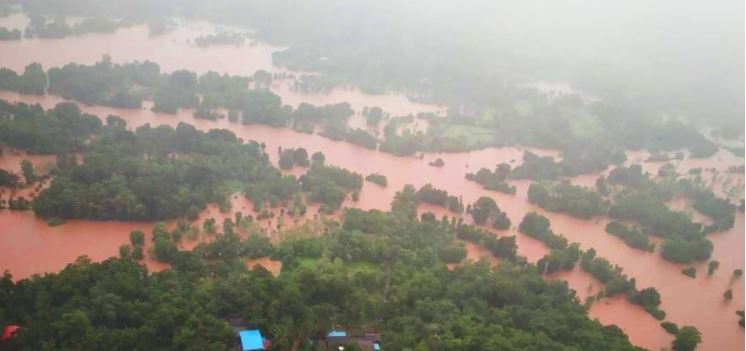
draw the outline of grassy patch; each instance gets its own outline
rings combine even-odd
[[[494,133],[490,130],[485,128],[472,126],[453,124],[451,124],[442,129],[441,136],[447,139],[458,141],[458,143],[470,148],[477,146],[484,146],[491,145],[494,140]]]

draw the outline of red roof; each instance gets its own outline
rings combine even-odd
[[[17,325],[7,325],[4,329],[2,335],[1,341],[4,341],[10,338],[20,327]]]

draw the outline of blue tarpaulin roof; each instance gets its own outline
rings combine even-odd
[[[379,351],[381,350],[380,343],[376,342],[373,342],[373,348],[375,351]]]
[[[347,335],[346,331],[340,330],[333,330],[328,333],[327,337],[347,337]]]
[[[264,348],[263,337],[258,329],[251,330],[245,330],[239,331],[239,334],[243,351],[258,350],[263,350]]]

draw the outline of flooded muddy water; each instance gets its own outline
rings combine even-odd
[[[548,252],[543,243],[517,232],[518,224],[526,213],[536,211],[551,218],[553,230],[580,244],[583,250],[594,248],[600,256],[622,267],[627,275],[636,279],[638,288],[655,287],[661,294],[662,308],[667,314],[667,319],[680,325],[694,325],[704,334],[700,350],[742,350],[744,346],[744,329],[738,326],[735,311],[744,308],[744,280],[730,281],[732,270],[744,267],[744,216],[739,212],[734,229],[708,236],[714,245],[713,258],[720,261],[720,269],[712,276],[706,276],[706,262],[696,264],[699,275],[693,280],[680,273],[683,266],[664,261],[660,256],[631,248],[604,230],[607,218],[584,221],[562,214],[548,213],[528,203],[526,194],[530,181],[513,181],[519,190],[515,196],[486,191],[477,184],[464,179],[465,174],[513,160],[520,162],[524,149],[508,147],[457,153],[425,154],[423,158],[399,157],[311,134],[303,134],[290,129],[232,123],[225,119],[214,121],[195,119],[190,111],[182,110],[176,115],[153,113],[147,106],[139,110],[81,105],[81,109],[103,119],[111,113],[124,118],[131,129],[147,123],[151,125],[189,123],[200,129],[227,128],[245,140],[255,140],[266,144],[271,161],[277,164],[277,147],[305,147],[309,153],[323,151],[328,163],[365,175],[376,172],[387,176],[389,183],[386,189],[366,181],[357,202],[346,200],[344,206],[387,210],[395,193],[407,183],[419,187],[428,183],[461,197],[465,203],[472,203],[481,196],[491,196],[512,220],[513,227],[496,235],[516,235],[520,253],[533,263]],[[72,62],[91,64],[108,53],[116,63],[148,59],[159,63],[164,71],[185,68],[199,72],[213,70],[223,73],[249,75],[260,68],[275,72],[282,69],[272,65],[270,53],[279,49],[262,44],[200,48],[189,43],[206,30],[201,25],[190,23],[166,35],[150,38],[146,26],[123,28],[112,34],[93,34],[59,40],[37,39],[0,43],[0,66],[20,70],[29,63],[40,60],[46,68]],[[74,221],[52,228],[29,211],[19,212],[4,210],[0,212],[0,271],[7,269],[17,278],[59,270],[82,254],[98,260],[117,255],[119,245],[127,243],[130,230],[141,229],[149,236],[153,223]],[[590,315],[605,324],[617,324],[629,335],[633,343],[654,350],[669,346],[672,339],[647,312],[619,297],[602,299],[591,306]],[[436,111],[440,107],[415,103],[400,95],[369,95],[354,89],[337,89],[325,94],[306,94],[293,91],[288,81],[278,81],[273,89],[290,105],[306,102],[319,104],[349,101],[358,112],[365,106],[379,106],[392,115]],[[716,168],[718,172],[704,172],[703,176],[722,187],[739,188],[733,199],[743,197],[743,175],[725,176],[728,166],[743,164],[743,159],[721,150],[710,159],[674,161],[680,174],[692,168]],[[586,273],[577,269],[555,274],[547,278],[564,280],[577,292],[581,301],[601,289],[601,285]],[[213,204],[200,214],[199,224],[206,218],[216,217],[218,225],[237,210],[249,215],[253,206],[240,196],[233,199],[233,210],[221,214]],[[30,96],[0,91],[0,98],[13,102],[38,103],[48,109],[64,99],[54,96]],[[20,169],[20,160],[27,158],[38,164],[54,160],[48,156],[6,155],[0,157],[0,168]],[[281,267],[266,258],[246,261],[247,266],[262,264],[275,274]],[[477,259],[486,253],[482,249],[466,243],[468,258]],[[579,176],[572,182],[592,186],[599,174]],[[311,208],[307,217],[294,224],[320,223]],[[646,153],[630,152],[629,162],[648,159]],[[151,270],[165,269],[166,265],[147,259],[146,263]],[[733,289],[734,300],[725,302],[721,296],[728,287]],[[645,170],[656,173],[662,163],[644,163]],[[427,164],[440,157],[446,165],[437,169]],[[181,247],[191,248],[206,238],[186,242]],[[531,150],[541,155],[557,156],[556,151]],[[276,229],[277,218],[259,224]],[[12,16],[0,20],[0,24],[20,20]],[[432,208],[439,217],[444,213]]]
[[[45,69],[62,66],[69,63],[92,65],[101,60],[102,56],[109,55],[114,63],[123,63],[148,60],[159,64],[162,72],[172,72],[183,68],[201,74],[211,71],[223,74],[250,76],[260,70],[276,73],[292,73],[296,76],[303,72],[288,72],[285,68],[272,65],[272,53],[283,48],[253,41],[240,45],[215,45],[200,47],[194,44],[194,38],[215,32],[215,26],[204,22],[181,21],[175,30],[159,36],[150,36],[147,25],[138,25],[119,29],[113,33],[93,33],[59,39],[45,39],[37,38],[9,41],[0,41],[0,67],[9,68],[21,73],[28,64],[36,62],[41,63]],[[356,111],[361,111],[366,106],[378,106],[393,116],[442,111],[443,107],[414,102],[401,94],[368,94],[354,88],[335,88],[325,93],[307,93],[292,89],[294,79],[281,79],[273,82],[272,90],[282,97],[284,103],[293,106],[306,102],[316,105],[349,102]],[[0,27],[24,28],[29,20],[24,14],[15,14],[0,18]]]
[[[368,209],[388,209],[394,193],[408,183],[419,187],[428,183],[462,197],[467,204],[485,195],[493,197],[514,223],[513,228],[498,235],[517,235],[520,254],[534,262],[547,253],[546,247],[541,242],[516,232],[515,228],[525,213],[535,211],[548,216],[555,231],[580,244],[583,249],[595,248],[599,255],[622,267],[629,276],[637,279],[638,287],[656,286],[662,297],[662,307],[668,314],[668,319],[682,325],[696,325],[703,333],[703,349],[733,349],[732,345],[743,346],[743,330],[735,322],[735,309],[742,309],[743,281],[730,283],[730,272],[736,268],[743,268],[743,215],[738,214],[736,227],[726,233],[717,233],[710,236],[715,246],[713,257],[721,262],[721,269],[711,277],[700,275],[693,280],[680,273],[682,266],[666,262],[657,255],[630,248],[617,238],[605,233],[606,220],[584,221],[560,214],[548,213],[528,203],[525,195],[530,181],[513,181],[519,191],[513,196],[484,190],[477,184],[464,179],[465,173],[475,171],[482,167],[492,168],[498,163],[521,159],[523,148],[493,148],[463,153],[426,154],[422,159],[411,157],[398,157],[349,144],[330,140],[317,135],[300,133],[284,128],[195,119],[190,111],[182,110],[177,116],[154,113],[148,109],[133,110],[94,106],[80,106],[83,110],[103,118],[112,113],[127,119],[130,129],[146,123],[175,125],[182,121],[193,124],[201,129],[226,128],[235,132],[239,137],[266,143],[268,151],[281,147],[304,147],[310,152],[323,151],[328,162],[365,175],[376,172],[386,175],[390,185],[385,188],[366,182],[358,202],[346,201],[344,205]],[[7,267],[18,276],[57,270],[81,254],[88,254],[94,259],[102,259],[116,254],[118,246],[126,241],[129,230],[147,228],[148,224],[105,222],[73,221],[60,227],[49,227],[30,213],[12,213],[7,211],[0,214],[2,228],[15,228],[0,248],[0,252],[11,252],[15,255],[2,255],[0,266]],[[667,345],[671,339],[658,325],[657,321],[641,309],[622,298],[611,298],[594,303],[590,314],[605,324],[619,324],[636,344],[653,349]],[[576,270],[550,278],[566,280],[581,298],[600,288],[587,273]],[[53,96],[35,97],[0,91],[0,99],[41,104],[48,109],[63,99]],[[23,258],[44,248],[55,248],[54,260],[41,259],[39,263],[25,264]],[[733,288],[734,300],[727,303],[722,302],[722,294],[729,285]],[[426,164],[436,158],[442,158],[446,165],[439,169]],[[711,166],[726,167],[733,164],[713,158]],[[556,156],[556,152],[544,150],[531,150],[539,154]],[[212,209],[200,216],[217,215],[217,209]],[[55,246],[56,240],[75,244]],[[271,160],[277,162],[277,153],[269,152]],[[696,265],[701,273],[705,269],[703,263]],[[707,160],[693,160],[698,164],[706,164]],[[238,208],[251,209],[245,203]],[[69,232],[76,234],[55,235]]]
[[[743,268],[743,214],[738,214],[736,227],[726,233],[716,233],[709,236],[715,246],[713,257],[721,262],[721,268],[711,277],[700,275],[693,280],[680,273],[682,266],[666,262],[657,255],[630,248],[617,238],[605,233],[606,219],[583,221],[562,214],[548,213],[528,203],[525,195],[530,181],[513,181],[518,188],[517,196],[485,191],[477,184],[464,179],[465,173],[475,171],[482,167],[492,168],[498,163],[521,159],[523,148],[493,148],[463,153],[425,154],[423,158],[401,157],[370,150],[344,142],[333,141],[317,135],[299,133],[289,129],[233,123],[224,120],[212,121],[193,118],[190,111],[182,110],[177,116],[155,113],[147,109],[132,110],[95,106],[80,106],[83,110],[103,118],[112,113],[127,119],[130,129],[146,123],[175,125],[182,121],[193,124],[201,129],[224,128],[232,130],[240,137],[266,143],[268,151],[281,147],[304,147],[310,152],[323,151],[328,162],[365,175],[376,172],[386,175],[390,185],[385,188],[366,182],[358,202],[346,201],[344,205],[368,209],[388,209],[394,193],[408,183],[419,187],[428,183],[462,197],[467,204],[485,195],[493,197],[514,223],[513,228],[497,235],[517,235],[520,254],[534,262],[547,253],[546,247],[541,242],[516,232],[515,228],[525,213],[535,211],[548,216],[555,231],[580,244],[583,249],[595,248],[598,254],[621,266],[630,277],[636,278],[638,287],[656,286],[662,297],[662,307],[668,314],[668,319],[682,325],[696,325],[703,333],[703,349],[724,350],[743,345],[743,330],[735,322],[735,310],[742,308],[743,281],[730,283],[730,272],[737,268]],[[6,212],[0,214],[2,228],[15,228],[0,247],[0,252],[9,252],[0,263],[19,276],[57,270],[81,254],[87,254],[97,260],[116,254],[118,246],[126,241],[129,230],[147,228],[148,224],[105,222],[73,221],[60,227],[49,227],[30,213]],[[622,298],[611,298],[594,303],[590,314],[604,323],[620,325],[636,344],[654,349],[667,345],[671,339],[651,316]],[[600,286],[587,274],[576,270],[549,277],[567,281],[582,299]],[[1,92],[0,97],[7,100],[41,104],[48,109],[63,99],[53,96],[40,97]],[[42,259],[37,263],[27,263],[32,252],[49,252],[53,248],[55,260]],[[732,287],[735,299],[724,303],[721,295],[728,287]],[[436,158],[442,158],[446,165],[439,169],[426,164]],[[716,158],[709,165],[725,167],[733,164]],[[556,156],[556,152],[544,150],[531,150],[539,154]],[[234,211],[249,209],[248,204],[234,205]],[[706,165],[708,160],[692,160],[697,165]],[[201,216],[218,214],[216,209],[211,209]],[[271,160],[277,162],[277,153],[269,152]],[[696,265],[701,273],[706,263]]]

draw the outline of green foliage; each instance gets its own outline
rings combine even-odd
[[[60,17],[54,17],[52,21],[48,21],[46,17],[35,12],[29,14],[30,21],[25,30],[25,36],[30,38],[33,37],[57,39],[63,38],[72,35],[79,35],[89,33],[110,33],[116,31],[118,28],[129,24],[125,21],[118,21],[103,17],[91,17],[85,18],[79,22],[72,25],[67,24],[64,16]]]
[[[696,276],[696,268],[694,267],[686,267],[688,268],[684,268],[681,272],[685,275],[691,278],[695,278]]]
[[[22,160],[21,162],[21,166],[22,174],[24,178],[26,184],[30,184],[34,182],[36,179],[36,177],[34,169],[34,165],[28,160]]]
[[[544,209],[551,212],[563,212],[582,219],[588,219],[605,213],[607,204],[596,192],[580,186],[575,186],[566,180],[553,185],[544,183],[532,183],[528,191],[528,198],[529,202],[535,204]]]
[[[375,106],[370,108],[364,107],[363,114],[366,118],[366,124],[370,126],[378,126],[383,118],[386,117],[383,110],[379,107]]]
[[[485,189],[497,191],[508,194],[515,194],[516,190],[516,187],[510,185],[506,182],[511,171],[510,165],[506,163],[502,163],[497,166],[495,170],[491,171],[485,168],[481,168],[477,173],[466,173],[466,179],[474,181],[482,185]]]
[[[363,129],[356,128],[346,132],[344,140],[354,144],[359,145],[371,150],[375,150],[377,148],[378,140]]]
[[[36,63],[32,63],[25,67],[23,74],[19,75],[14,71],[4,68],[0,68],[0,89],[14,91],[25,94],[44,95],[47,82],[47,75],[40,64]]]
[[[445,163],[444,162],[441,158],[437,158],[437,159],[433,161],[428,163],[428,165],[435,167],[444,167]]]
[[[624,193],[614,201],[608,213],[614,219],[637,221],[643,226],[644,230],[666,238],[661,246],[661,254],[664,259],[674,262],[685,263],[709,259],[712,251],[712,243],[704,237],[702,225],[692,222],[684,213],[673,211],[648,193],[638,192]]]
[[[22,32],[21,31],[17,29],[13,29],[11,30],[5,27],[0,27],[0,41],[19,40],[20,40],[22,36]]]
[[[317,163],[323,165],[325,161],[325,156],[322,152],[318,151],[320,152],[316,152],[312,155],[312,159],[313,163]]]
[[[676,190],[669,184],[657,184],[653,181],[648,173],[644,173],[640,164],[634,164],[627,167],[621,166],[617,167],[610,172],[607,179],[607,183],[614,185],[621,185],[629,189],[636,190],[641,193],[645,193],[654,198],[663,201],[671,200]]]
[[[655,245],[651,243],[647,235],[643,233],[640,229],[630,226],[618,221],[611,221],[606,226],[605,231],[622,239],[628,246],[650,252],[654,252]]]
[[[503,236],[499,237],[492,233],[480,229],[472,225],[459,224],[456,229],[456,236],[460,239],[470,241],[487,248],[491,253],[497,257],[510,260],[515,260],[517,256],[517,246],[515,236]]]
[[[76,104],[70,103],[60,103],[46,113],[39,105],[28,105],[21,103],[13,105],[0,100],[0,142],[6,145],[24,150],[36,154],[64,154],[81,151],[85,148],[86,141],[90,135],[99,131],[101,127],[101,121],[95,116],[82,113]]]
[[[465,210],[463,204],[459,198],[452,195],[448,195],[447,191],[438,189],[432,186],[432,184],[426,184],[417,191],[417,196],[419,201],[435,205],[446,208],[455,213],[461,213]]]
[[[541,241],[551,249],[562,250],[568,247],[568,241],[564,236],[556,234],[550,229],[550,223],[549,219],[534,212],[526,214],[519,226],[519,231],[536,239]]]
[[[559,166],[551,156],[547,156],[541,157],[529,151],[525,151],[523,157],[523,163],[519,166],[512,170],[509,176],[514,179],[554,180],[559,178],[561,175],[561,171]]]
[[[687,263],[693,261],[703,261],[708,259],[711,255],[713,247],[712,243],[707,239],[700,237],[695,237],[692,239],[686,239],[675,237],[674,238],[666,239],[661,246],[661,253],[662,257],[670,261],[680,263]]]
[[[677,325],[675,323],[667,321],[665,321],[660,324],[663,329],[670,334],[675,335],[678,333],[679,329]]]
[[[11,171],[7,171],[3,169],[0,169],[0,187],[17,187],[20,183],[20,178],[18,175]]]
[[[299,180],[303,191],[308,193],[308,200],[312,202],[320,203],[331,209],[335,210],[339,208],[349,192],[358,191],[362,188],[363,180],[362,176],[356,173],[337,167],[314,163],[306,174],[302,175]]]
[[[391,211],[397,216],[401,216],[402,218],[413,219],[417,218],[417,207],[419,203],[419,198],[413,185],[408,184],[400,191],[396,192],[391,207]]]
[[[295,165],[302,167],[310,167],[310,162],[308,158],[308,153],[303,147],[295,149],[290,148],[281,150],[280,155],[279,161],[279,165],[280,169],[286,170],[290,169]]]
[[[385,188],[388,184],[386,176],[381,174],[376,173],[372,173],[365,177],[365,180],[379,185]]]
[[[562,249],[552,249],[549,254],[540,259],[536,264],[540,273],[545,273],[550,274],[561,270],[568,271],[573,269],[580,256],[579,244],[573,243]]]
[[[701,334],[695,327],[691,326],[685,326],[680,328],[676,335],[676,337],[672,344],[672,346],[674,351],[694,351],[699,343],[701,342]]]
[[[482,225],[489,222],[493,228],[500,230],[506,230],[510,228],[511,222],[506,213],[499,208],[494,200],[488,197],[480,197],[476,202],[467,209],[467,213],[471,214],[476,224]]]
[[[27,210],[31,209],[31,202],[28,200],[23,196],[16,196],[18,197],[13,197],[9,198],[8,203],[8,208],[12,210],[21,210],[19,211]]]
[[[606,285],[605,292],[605,296],[612,296],[621,293],[626,293],[634,288],[634,283],[627,278],[620,267],[611,265],[609,261],[600,257],[596,257],[596,253],[594,249],[590,249],[581,255],[581,268],[585,271],[589,273],[595,278]]]
[[[711,260],[708,264],[708,276],[709,276],[713,275],[715,271],[719,268],[720,264],[720,262],[716,260]]]
[[[728,301],[732,300],[733,296],[732,289],[729,289],[725,291],[723,295],[724,299]]]
[[[181,123],[175,129],[165,126],[152,128],[148,125],[139,128],[134,132],[108,127],[91,144],[82,164],[74,165],[59,171],[49,187],[41,191],[34,203],[34,212],[43,217],[137,220],[149,220],[182,217],[196,218],[197,213],[209,202],[221,202],[228,196],[225,181],[234,180],[254,184],[279,177],[278,172],[269,165],[267,157],[256,143],[242,143],[231,132],[224,130],[198,131],[192,126]],[[183,157],[172,157],[174,153]]]
[[[229,233],[217,235],[215,240],[200,245],[192,252],[178,250],[173,242],[175,230],[170,233],[162,223],[155,226],[153,236],[155,257],[170,261],[174,268],[154,274],[128,258],[106,260],[97,264],[83,258],[57,273],[34,277],[16,283],[6,274],[0,288],[6,318],[25,326],[12,340],[10,347],[38,349],[45,345],[56,348],[126,349],[230,349],[234,341],[234,333],[225,321],[236,316],[257,325],[276,347],[287,348],[291,345],[310,347],[305,341],[322,333],[334,324],[376,323],[380,328],[387,348],[402,349],[416,345],[420,348],[477,349],[489,345],[501,345],[514,349],[575,349],[636,350],[618,328],[604,327],[589,318],[565,284],[543,280],[532,266],[504,261],[493,271],[484,263],[466,264],[450,272],[444,264],[462,259],[466,252],[453,241],[453,229],[447,222],[406,220],[396,213],[350,209],[345,212],[342,226],[322,236],[293,237],[273,247],[263,235],[252,236],[244,241]],[[247,270],[243,262],[246,257],[259,257],[268,254],[283,260],[283,273],[275,278],[262,268]],[[491,237],[501,257],[515,256],[515,238],[478,234],[483,238]],[[439,339],[412,329],[416,320],[430,321],[449,337]],[[414,190],[409,188],[410,197],[416,197]]]
[[[131,245],[134,246],[140,246],[144,245],[145,240],[145,236],[143,232],[139,230],[133,230],[130,234],[129,236]]]
[[[66,223],[66,220],[63,219],[58,217],[52,217],[47,220],[47,224],[50,226],[58,226],[62,225]]]
[[[733,227],[735,220],[735,213],[736,207],[731,204],[728,200],[716,197],[714,193],[710,190],[698,189],[694,189],[689,192],[693,200],[692,205],[694,209],[709,217],[713,220],[713,224],[705,228],[709,232],[718,232],[730,229]]]

